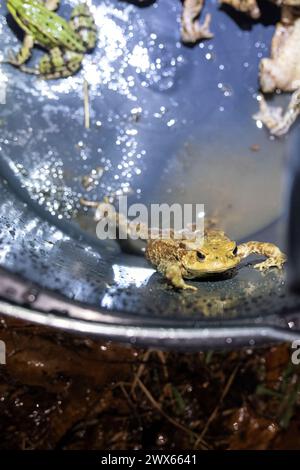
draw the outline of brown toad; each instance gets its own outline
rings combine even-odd
[[[214,230],[206,231],[203,243],[196,247],[191,248],[186,240],[162,239],[148,240],[146,251],[146,257],[156,268],[160,272],[169,280],[174,287],[179,288],[197,290],[194,286],[189,285],[185,283],[184,279],[206,278],[227,272],[238,266],[241,260],[252,254],[258,254],[267,257],[265,261],[255,265],[254,267],[260,270],[264,270],[273,267],[281,268],[286,260],[286,256],[282,253],[278,247],[273,244],[252,241],[238,245],[227,237],[223,231]]]
[[[272,42],[271,57],[262,59],[260,65],[260,81],[262,91],[268,93],[273,92],[278,89],[282,91],[294,91],[289,104],[284,114],[282,108],[269,106],[263,97],[260,98],[260,111],[254,115],[254,119],[259,120],[269,129],[271,133],[277,136],[287,133],[291,126],[295,121],[300,113],[300,18],[295,18],[293,22],[289,24],[280,23],[276,26],[276,30]]]
[[[181,289],[189,289],[196,290],[196,287],[186,284],[184,279],[207,278],[225,273],[238,266],[241,260],[252,254],[264,255],[266,260],[253,266],[261,271],[273,267],[281,269],[286,260],[285,255],[275,244],[252,241],[238,245],[225,235],[224,231],[214,230],[206,230],[204,238],[191,237],[191,232],[181,232],[186,234],[182,238],[171,236],[167,238],[158,237],[147,239],[149,232],[148,227],[138,224],[138,230],[135,224],[134,229],[134,236],[138,232],[147,242],[145,254],[147,259],[155,266],[157,270],[167,278],[174,287]],[[127,233],[129,238],[132,234],[130,224],[124,216],[113,211],[110,217],[107,211],[107,202],[101,203],[88,201],[81,199],[81,205],[96,208],[95,219],[97,221],[104,217],[109,218],[109,223],[114,226],[118,226],[120,232]]]
[[[272,41],[270,58],[263,58],[260,63],[260,69],[259,73],[261,88],[264,93],[271,93],[278,89],[282,91],[289,92],[297,90],[300,86],[300,18],[295,18],[291,24],[278,23]]]

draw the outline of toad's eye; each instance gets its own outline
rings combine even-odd
[[[200,260],[204,260],[205,259],[205,255],[198,251],[197,252],[197,258]]]
[[[238,247],[236,246],[233,251],[233,254],[236,255],[238,251]]]

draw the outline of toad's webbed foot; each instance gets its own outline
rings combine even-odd
[[[275,258],[270,258],[263,262],[255,264],[254,267],[256,269],[263,271],[267,270],[273,267],[277,267],[278,269],[282,269],[283,267],[284,262],[285,264],[286,258],[284,257],[273,257]]]

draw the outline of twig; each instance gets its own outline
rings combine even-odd
[[[167,420],[174,426],[186,433],[186,434],[194,436],[197,440],[198,444],[200,443],[204,446],[202,447],[208,448],[208,445],[201,439],[203,438],[190,429],[186,427],[176,420],[171,417],[162,409],[160,405],[154,398],[150,392],[147,388],[139,378],[137,378],[137,383],[145,395],[156,410]]]
[[[119,384],[119,388],[120,388],[127,401],[129,406],[130,406],[131,409],[135,411],[135,406],[132,401],[126,390],[126,389],[123,383],[121,381]]]
[[[130,408],[131,409],[134,416],[134,417],[140,425],[142,424],[141,421],[141,417],[139,413],[137,411],[136,406],[132,401],[129,395],[126,390],[124,383],[120,382],[119,384],[119,388],[120,388]]]
[[[162,351],[157,350],[156,353],[160,360],[162,364],[164,377],[167,381],[169,377],[167,366],[166,363],[166,357],[164,352]]]
[[[85,128],[88,129],[90,128],[90,117],[89,98],[89,85],[86,79],[85,78],[83,83],[84,101],[84,116]]]
[[[214,420],[224,399],[229,391],[234,380],[237,372],[240,366],[240,362],[234,369],[230,376],[224,389],[222,393],[219,401],[207,421],[199,437],[195,443],[195,444],[194,448],[196,449],[198,445],[202,442],[203,438],[207,432],[210,426],[210,425]]]
[[[152,351],[150,348],[144,355],[142,360],[142,364],[140,365],[136,374],[133,380],[130,392],[130,395],[134,395],[135,389],[137,385],[138,381],[139,377],[140,378],[144,371],[145,367],[146,364]]]
[[[143,357],[142,362],[135,376],[131,387],[130,394],[133,395],[137,384],[137,379],[140,378],[144,371],[145,367],[150,355],[154,352],[156,353],[161,362],[163,367],[163,371],[165,379],[168,380],[168,370],[166,365],[166,361],[165,354],[164,352],[150,349],[148,350],[147,350]]]

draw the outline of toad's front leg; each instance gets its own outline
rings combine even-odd
[[[245,258],[251,254],[255,254],[262,255],[267,257],[266,261],[257,264],[253,267],[262,271],[268,269],[272,267],[276,267],[282,269],[283,265],[287,259],[285,254],[275,245],[271,243],[267,243],[251,241],[250,242],[244,243],[238,246],[237,256],[240,256],[241,258]]]
[[[186,284],[183,278],[180,263],[165,262],[161,262],[157,267],[157,270],[163,274],[170,282],[175,288],[180,289],[184,289],[197,290],[197,288],[193,286]]]

